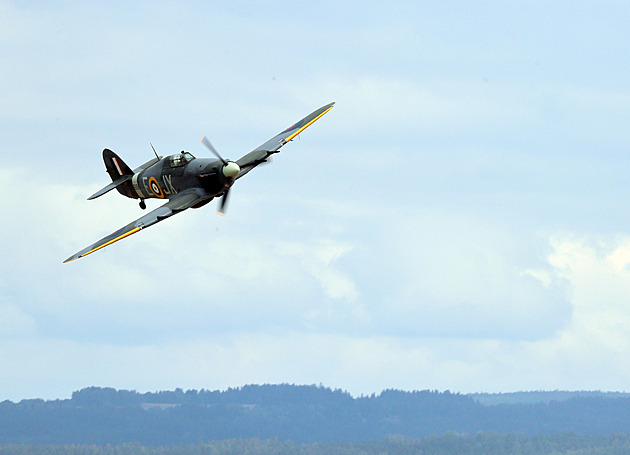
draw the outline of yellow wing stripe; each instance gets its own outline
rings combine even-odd
[[[330,106],[330,107],[312,120],[303,126],[294,133],[289,136],[289,137],[285,138],[285,141],[288,142],[290,141],[313,123],[316,121],[333,108],[333,106]]]
[[[141,229],[137,227],[132,230],[117,237],[87,252],[80,256],[78,257],[81,258],[88,255],[122,239],[139,231]]]

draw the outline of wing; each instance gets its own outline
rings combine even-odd
[[[186,209],[204,200],[211,199],[212,196],[200,190],[193,190],[193,191],[177,194],[165,204],[150,212],[82,250],[65,260],[64,263],[70,262],[76,259],[83,257],[135,233]]]
[[[236,162],[241,169],[237,179],[243,176],[258,165],[266,161],[271,154],[278,152],[279,149],[298,135],[305,129],[320,118],[325,114],[332,109],[335,103],[333,102],[318,109],[288,128],[283,131],[238,160]]]

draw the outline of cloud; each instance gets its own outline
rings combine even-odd
[[[548,256],[549,272],[567,283],[571,305],[571,315],[564,327],[551,338],[513,343],[499,343],[487,357],[497,364],[486,366],[496,374],[494,381],[496,390],[539,389],[549,389],[560,388],[578,390],[627,390],[626,379],[630,373],[630,336],[627,330],[630,314],[627,298],[630,287],[630,236],[588,236],[572,234],[555,234],[549,239],[553,249]]]
[[[627,298],[630,293],[630,238],[626,236],[615,238],[592,239],[557,238],[553,241],[555,252],[550,258],[550,262],[563,277],[571,283],[573,291],[572,301],[573,313],[571,324],[564,335],[566,342],[580,346],[584,353],[605,351],[611,354],[625,355],[630,348],[630,335],[627,330],[630,319],[630,305]]]
[[[289,256],[296,257],[312,277],[316,279],[326,296],[336,300],[343,299],[351,301],[355,301],[358,296],[358,291],[354,282],[347,275],[333,267],[333,263],[352,250],[352,246],[345,244],[341,244],[330,239],[315,240],[312,245],[306,245],[294,243],[287,243],[280,246],[280,252]]]
[[[500,305],[510,307],[503,320],[496,320],[503,328],[495,329],[504,336],[484,340],[478,333],[466,339],[453,336],[434,338],[421,334],[410,337],[355,338],[343,346],[352,348],[354,361],[349,360],[352,369],[365,373],[372,372],[384,383],[407,389],[425,387],[438,382],[442,387],[460,391],[504,391],[550,389],[595,390],[627,390],[626,379],[630,373],[630,335],[627,329],[630,316],[628,297],[630,293],[630,239],[627,235],[607,236],[591,236],[557,233],[545,238],[550,246],[543,258],[543,263],[530,271],[538,276],[536,282],[550,293],[546,296],[536,293],[525,315],[506,298]],[[497,282],[482,276],[481,282],[490,287],[483,297],[491,297],[498,292],[490,286],[498,284],[503,291],[518,282],[518,276],[501,272],[498,267]],[[559,306],[563,314],[560,324],[552,331],[540,334],[537,326],[546,325],[549,312],[544,306]],[[443,308],[454,324],[466,319],[471,325],[479,322],[479,313],[458,314],[457,304]],[[529,327],[531,337],[519,339],[503,332],[505,327],[519,331],[518,324]],[[565,303],[553,300],[555,286],[560,286]],[[450,283],[459,283],[461,268],[453,270]],[[489,251],[488,244],[482,243],[481,251]],[[353,378],[352,384],[362,384],[360,378]],[[496,232],[488,232],[488,237],[496,238]],[[459,287],[455,286],[452,296],[457,296]]]
[[[413,337],[444,337],[513,339],[534,340],[553,336],[567,323],[571,310],[566,293],[566,283],[553,273],[541,252],[545,250],[545,239],[523,232],[515,231],[470,214],[427,209],[398,216],[386,241],[388,260],[385,268],[390,267],[394,270],[388,277],[392,284],[390,292],[384,298],[385,308],[376,319],[389,327],[390,333],[403,333]],[[549,275],[542,279],[541,274],[531,273],[532,269],[547,271]]]

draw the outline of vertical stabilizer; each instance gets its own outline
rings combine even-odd
[[[128,165],[114,152],[108,149],[103,149],[103,158],[107,172],[110,176],[113,182],[122,181],[116,187],[117,191],[121,194],[131,198],[138,198],[138,197],[134,190],[130,180],[134,173]],[[125,177],[130,177],[126,179]]]
[[[113,181],[117,180],[125,175],[133,174],[133,171],[129,167],[117,154],[112,151],[108,149],[103,149],[103,159],[108,173]]]

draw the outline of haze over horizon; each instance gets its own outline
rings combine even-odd
[[[134,390],[215,389],[267,383],[321,384],[360,396],[391,388],[449,390],[462,393],[531,390],[630,390],[630,204],[629,198],[630,100],[627,65],[630,58],[629,10],[624,2],[435,3],[400,1],[394,3],[342,1],[329,6],[280,2],[114,1],[103,5],[73,1],[49,2],[0,1],[1,82],[0,183],[4,195],[0,203],[0,399],[63,398],[88,385]],[[112,148],[134,169],[153,155],[149,142],[164,156],[186,149],[197,156],[209,156],[198,140],[204,133],[226,158],[237,159],[314,110],[335,100],[335,107],[274,157],[274,164],[254,170],[233,186],[227,217],[215,216],[216,200],[200,210],[190,210],[71,264],[61,264],[66,257],[140,216],[138,203],[113,192],[91,202],[85,198],[109,182],[101,157],[102,148]]]

